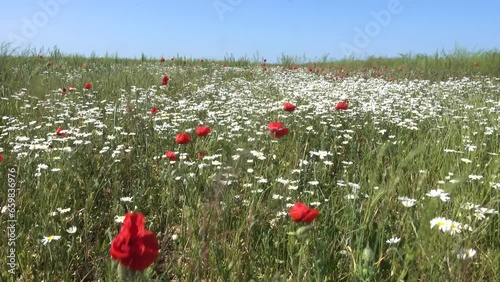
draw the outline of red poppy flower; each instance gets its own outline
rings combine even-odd
[[[72,91],[76,90],[76,89],[73,84],[69,84],[71,85],[68,85],[68,90],[70,91]]]
[[[199,136],[207,136],[211,131],[212,130],[208,127],[202,126],[198,126],[196,129],[196,135]]]
[[[0,164],[3,160],[3,157],[0,153]]]
[[[203,58],[199,60],[201,61],[199,62],[202,62],[203,64],[204,60]]]
[[[347,110],[348,108],[348,99],[346,99],[342,102],[339,102],[335,107],[336,110]]]
[[[285,111],[293,112],[294,111],[296,107],[292,104],[288,102],[284,103],[284,107],[283,105]]]
[[[272,137],[275,138],[279,138],[284,136],[289,133],[289,128],[285,128],[283,127],[283,123],[279,122],[270,122],[268,125],[268,127],[271,132]]]
[[[64,86],[61,90],[63,95],[64,94],[68,91],[67,90]]]
[[[167,85],[170,78],[168,76],[164,76],[162,79],[162,85]]]
[[[163,57],[160,59],[160,63],[161,61],[162,63],[166,61],[165,60]]]
[[[85,83],[84,88],[89,90],[90,89],[92,88],[92,84],[90,83]]]
[[[154,107],[151,109],[151,114],[154,115],[159,111],[158,108]]]
[[[166,153],[166,157],[172,161],[176,161],[176,157],[175,152],[171,151],[167,151]]]
[[[63,137],[67,135],[66,134],[61,127],[58,127],[56,130],[56,135]]]
[[[224,69],[226,67],[228,66],[225,64],[223,64]]]
[[[305,204],[300,202],[296,202],[294,206],[290,208],[289,212],[291,217],[294,222],[301,222],[310,223],[314,221],[319,215],[319,210],[310,208],[306,205]]]
[[[173,56],[171,59],[171,61],[174,61],[175,60]]]
[[[53,65],[51,61],[48,61],[47,64],[47,66],[52,66]]]
[[[190,136],[189,134],[185,133],[179,133],[176,137],[175,142],[179,144],[187,144],[191,141]]]
[[[112,242],[110,253],[113,260],[120,260],[120,264],[132,270],[139,271],[143,271],[153,263],[157,259],[159,252],[159,245],[155,234],[144,227],[145,223],[145,218],[142,213],[128,212],[125,216],[123,224],[119,233],[115,237]]]

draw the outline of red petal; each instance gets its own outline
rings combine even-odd
[[[151,265],[157,259],[159,251],[159,247],[157,239],[155,234],[148,230],[141,233],[138,242],[134,245],[134,249],[131,253],[133,254],[128,261],[121,261],[124,263],[130,268],[137,271],[141,271],[145,269]]]
[[[125,217],[120,233],[123,231],[124,232],[129,232],[132,239],[139,235],[138,234],[144,230],[145,220],[144,214],[140,213],[132,212],[128,212],[125,216]]]
[[[272,133],[273,137],[278,138],[285,136],[289,132],[289,128],[282,128]]]
[[[293,221],[298,222],[302,221],[303,218],[306,213],[308,212],[309,208],[304,204],[300,202],[296,202],[292,208],[290,208],[289,212],[291,217]]]
[[[283,123],[279,122],[271,122],[268,124],[268,128],[272,131],[275,131],[280,129],[283,128]]]
[[[292,209],[288,212],[290,212],[291,219],[295,222],[300,222],[302,219],[303,215],[303,211],[299,209]]]
[[[113,239],[112,244],[110,249],[110,253],[113,259],[121,259],[126,258],[129,254],[129,250],[128,245],[130,237],[130,236],[131,235],[126,232],[122,232],[124,233],[120,233]]]
[[[302,222],[310,223],[314,221],[319,215],[319,210],[315,209],[310,209],[305,215],[302,219]]]

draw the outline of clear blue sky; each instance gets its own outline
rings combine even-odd
[[[98,55],[117,52],[120,57],[140,57],[142,52],[149,56],[169,58],[178,55],[196,58],[223,58],[227,53],[238,57],[246,55],[251,59],[256,53],[272,62],[283,53],[294,56],[305,54],[310,60],[327,54],[336,59],[352,54],[356,55],[397,56],[402,53],[433,53],[437,50],[453,50],[457,44],[471,51],[495,49],[500,48],[500,0],[470,1],[402,0],[341,1],[329,0],[148,0],[141,1],[73,0],[1,0],[0,5],[0,42],[15,41],[15,46],[50,47],[57,45],[64,53],[76,53],[88,55],[93,51]],[[380,11],[386,16],[378,19],[374,14]]]

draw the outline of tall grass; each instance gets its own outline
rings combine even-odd
[[[17,168],[16,256],[18,265],[15,276],[7,273],[5,237],[0,248],[1,281],[117,281],[116,264],[109,257],[110,242],[121,226],[114,219],[133,209],[146,214],[146,227],[156,233],[161,247],[160,257],[144,276],[153,281],[497,281],[500,277],[500,227],[497,214],[484,212],[485,219],[480,220],[476,207],[471,210],[463,207],[467,202],[498,211],[499,195],[493,184],[500,182],[498,119],[498,96],[498,82],[491,78],[500,76],[498,51],[429,56],[408,55],[393,59],[375,58],[316,63],[302,62],[299,70],[289,70],[297,61],[284,55],[280,65],[267,64],[267,70],[246,58],[238,59],[228,56],[222,61],[177,58],[161,63],[158,58],[120,59],[115,54],[100,58],[33,50],[16,56],[5,45],[0,48],[1,120],[1,206],[5,205],[8,168]],[[286,204],[295,202],[319,203],[320,216],[303,235],[296,231],[304,225],[290,221]],[[472,230],[453,235],[430,227],[431,220],[441,216],[470,225]],[[267,122],[281,120],[291,131],[285,138],[273,139],[266,128]],[[174,144],[175,133],[191,130],[193,142],[185,146]],[[452,198],[446,202],[426,196],[429,190],[442,187]],[[350,99],[350,109],[345,112],[331,110],[342,94]],[[213,132],[205,138],[196,137],[192,130],[199,124],[209,125]],[[292,100],[299,109],[293,113],[282,112],[281,104],[285,100]],[[468,260],[457,257],[462,249],[475,249],[477,254]],[[166,150],[177,151],[179,159],[171,163],[163,157]],[[61,235],[62,239],[43,245],[40,240],[49,235]],[[327,164],[309,151],[328,151]],[[58,126],[70,131],[65,138],[53,134]],[[399,197],[415,199],[415,206],[405,207]],[[163,74],[172,77],[167,87],[159,87]],[[60,88],[73,84],[78,90],[62,94]],[[362,110],[363,104],[371,99],[375,110]],[[252,150],[261,151],[266,158],[261,161],[253,155]],[[394,235],[402,240],[394,245],[386,243]],[[155,117],[148,113],[153,106],[161,109]],[[331,80],[340,73],[346,78],[344,82]],[[482,175],[482,181],[469,180],[469,175]],[[277,182],[279,178],[297,182],[287,185]],[[82,90],[85,82],[93,83],[92,90]],[[72,226],[78,227],[76,233],[70,234],[65,230]],[[2,213],[2,227],[7,225],[7,217]],[[120,201],[120,197],[132,197],[132,202]],[[198,159],[197,152],[205,154],[206,159]],[[474,81],[448,79],[465,77]],[[434,85],[419,80],[439,81]]]

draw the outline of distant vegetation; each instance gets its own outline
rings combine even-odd
[[[443,51],[431,55],[407,53],[394,58],[382,57],[369,57],[362,59],[354,57],[334,60],[325,55],[314,60],[303,56],[289,56],[284,54],[276,59],[276,63],[265,62],[268,66],[278,65],[286,67],[292,66],[322,68],[343,68],[344,72],[366,70],[376,67],[384,71],[384,75],[396,78],[423,79],[428,79],[433,81],[446,80],[453,77],[489,76],[500,77],[500,50],[489,50],[472,52],[458,46],[454,51],[448,53]],[[100,58],[92,53],[90,57],[76,54],[65,54],[56,47],[49,49],[43,49],[30,48],[22,50],[13,50],[5,43],[0,46],[0,60],[5,65],[14,59],[18,63],[22,60],[30,60],[41,55],[51,59],[55,65],[59,60],[63,60],[65,64],[84,64],[89,65],[93,63],[108,64],[118,64],[133,65],[139,62],[154,62],[160,59],[143,54],[140,58],[123,58],[116,54],[108,54]],[[237,58],[230,54],[226,55],[221,59],[201,58],[191,58],[179,56],[165,57],[166,61],[174,58],[173,65],[198,65],[201,59],[208,62],[215,62],[232,66],[250,66],[264,63],[265,58],[257,54],[252,57],[243,57]]]

